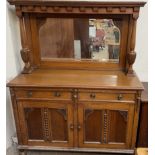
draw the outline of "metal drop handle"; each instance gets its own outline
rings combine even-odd
[[[95,99],[96,97],[97,96],[93,93],[91,93],[90,96],[90,98]]]
[[[79,131],[81,129],[81,125],[79,125],[77,127]]]
[[[30,91],[27,92],[27,97],[32,97],[33,93]]]
[[[74,129],[74,125],[72,124],[70,124],[70,129],[73,130]]]
[[[121,94],[119,94],[117,98],[118,100],[122,100],[123,99],[123,95]]]
[[[60,97],[61,96],[60,92],[55,92],[54,95],[56,97]]]

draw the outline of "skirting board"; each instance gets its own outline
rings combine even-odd
[[[53,151],[64,151],[79,152],[96,152],[111,153],[120,153],[133,154],[135,150],[133,149],[97,149],[81,148],[60,148],[56,147],[42,146],[31,146],[23,145],[19,145],[17,148],[20,150],[38,150]]]

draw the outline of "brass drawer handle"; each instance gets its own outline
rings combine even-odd
[[[70,129],[73,130],[74,129],[74,125],[72,124],[70,124]]]
[[[122,100],[123,99],[123,95],[121,94],[120,93],[117,97],[118,100]]]
[[[60,97],[61,95],[61,93],[59,92],[54,92],[54,96],[56,97]]]
[[[73,96],[74,99],[77,99],[78,96],[75,94]]]
[[[30,91],[27,92],[27,97],[32,97],[33,93]]]
[[[97,96],[93,93],[91,93],[90,96],[90,98],[95,99],[96,97]]]
[[[81,125],[78,125],[78,130],[82,129],[81,128]]]

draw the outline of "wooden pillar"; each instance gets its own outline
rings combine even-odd
[[[23,62],[24,60],[25,65],[23,70],[22,73],[27,74],[27,73],[31,73],[32,71],[32,67],[30,61],[30,50],[28,45],[28,41],[26,32],[25,23],[25,19],[21,11],[21,10],[20,6],[16,6],[16,13],[19,18],[20,26],[21,41],[22,47],[21,51],[20,51]]]
[[[133,76],[134,74],[133,65],[135,61],[136,57],[135,47],[136,39],[136,27],[137,21],[139,14],[139,12],[135,13],[134,13],[132,17],[132,28],[131,32],[130,45],[130,50],[127,54],[128,67],[127,71],[127,75],[129,75]]]

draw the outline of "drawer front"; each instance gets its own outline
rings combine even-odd
[[[103,100],[108,101],[106,100],[113,101],[135,101],[135,94],[133,93],[121,93],[113,92],[115,93],[111,92],[107,93],[108,92],[79,92],[79,101],[96,101]]]
[[[71,92],[67,91],[57,90],[16,90],[16,98],[18,99],[22,98],[31,99],[45,99],[60,100],[71,100]]]

